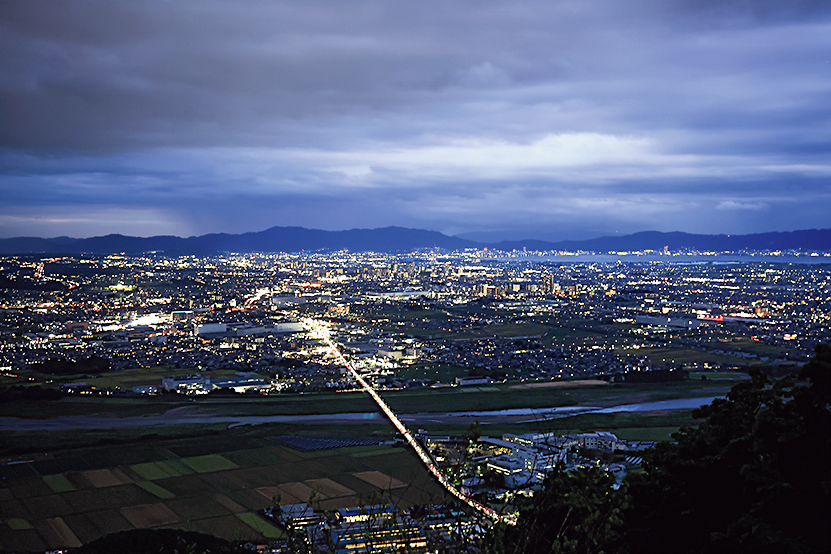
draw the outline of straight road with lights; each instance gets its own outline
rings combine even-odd
[[[368,392],[397,429],[405,438],[428,469],[438,480],[448,492],[471,507],[495,521],[500,521],[510,525],[516,525],[516,514],[500,514],[491,508],[464,494],[458,489],[446,478],[430,455],[413,436],[392,410],[374,389],[374,388],[361,377],[350,362],[346,359],[331,339],[328,328],[324,323],[315,320],[307,319],[305,323],[311,331],[315,331],[315,337],[324,341],[330,348],[332,352],[360,384],[366,392]]]

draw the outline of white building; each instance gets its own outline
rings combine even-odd
[[[222,334],[227,332],[227,325],[224,323],[207,323],[203,324],[195,324],[194,329],[194,334],[197,335],[218,334]]]
[[[180,377],[167,377],[162,379],[162,385],[165,390],[169,392],[175,392],[185,394],[206,394],[213,389],[209,376],[194,374],[195,375]]]
[[[626,449],[626,442],[619,439],[611,432],[601,431],[581,434],[574,436],[580,446],[589,449],[598,450],[606,452],[612,452],[617,449],[618,450]]]

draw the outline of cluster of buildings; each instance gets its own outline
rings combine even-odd
[[[317,511],[306,503],[281,505],[263,510],[265,516],[275,521],[287,531],[287,539],[275,543],[276,550],[332,552],[336,554],[347,554],[355,552],[394,552],[398,551],[415,552],[436,551],[444,547],[456,547],[461,543],[460,536],[469,541],[477,541],[485,531],[485,523],[450,505],[435,505],[423,506],[404,511],[391,504],[379,504],[342,508],[326,513]]]
[[[447,252],[429,250],[400,255],[349,252],[200,257],[130,256],[0,257],[0,272],[7,286],[0,290],[0,371],[11,373],[56,358],[76,361],[95,356],[109,360],[111,370],[169,365],[193,372],[211,371],[252,372],[285,383],[285,390],[321,390],[346,386],[336,369],[316,357],[314,343],[305,339],[299,322],[306,314],[332,321],[337,339],[367,366],[378,369],[379,384],[394,387],[424,385],[396,374],[398,369],[414,364],[432,363],[457,366],[471,375],[502,379],[546,379],[624,371],[638,360],[638,348],[676,348],[731,358],[736,366],[749,363],[796,364],[806,361],[817,342],[831,342],[831,282],[827,265],[779,264],[769,259],[729,264],[693,263],[670,256],[635,262],[552,261],[543,257],[474,251]],[[490,330],[534,321],[575,327],[569,331],[602,334],[610,338],[591,345],[576,343],[565,348],[553,347],[543,331],[508,339],[489,336]],[[407,312],[421,312],[425,317],[405,317]],[[360,329],[364,336],[356,340],[352,330]],[[724,336],[748,340],[736,342],[724,341]]]
[[[553,433],[503,434],[501,438],[480,437],[473,443],[467,446],[466,441],[449,437],[423,437],[424,443],[432,454],[446,469],[456,467],[455,473],[463,489],[467,494],[474,495],[481,493],[494,497],[504,495],[507,491],[532,490],[540,486],[549,472],[562,465],[566,470],[587,466],[599,467],[614,474],[618,483],[622,481],[630,467],[640,464],[641,460],[638,453],[655,445],[654,441],[625,441],[606,431],[597,431],[589,433],[560,435]]]
[[[545,347],[537,340],[525,340],[518,344],[515,340],[492,338],[487,339],[449,340],[436,341],[434,361],[466,367],[473,373],[489,376],[499,379],[521,377],[525,379],[547,379],[593,375],[626,371],[627,363],[609,348],[575,346],[570,348],[554,347]]]

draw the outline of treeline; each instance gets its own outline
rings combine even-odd
[[[700,425],[683,429],[674,435],[675,443],[660,443],[645,455],[644,473],[627,477],[621,489],[613,490],[614,477],[597,469],[552,472],[541,490],[522,507],[517,527],[497,526],[489,537],[485,550],[493,554],[550,552],[554,553],[661,554],[668,552],[687,554],[745,553],[762,554],[817,554],[831,551],[827,527],[831,519],[831,473],[827,470],[831,452],[831,346],[818,344],[815,357],[798,372],[774,382],[761,372],[751,371],[751,378],[734,386],[726,397],[693,412]]]
[[[120,532],[106,536],[71,551],[75,554],[111,554],[115,553],[124,554],[251,554],[252,550],[233,542],[202,533],[173,529],[143,529]]]
[[[64,393],[57,389],[53,388],[46,388],[39,385],[28,386],[18,385],[4,387],[0,387],[0,402],[6,402],[18,400],[34,401],[41,400],[56,400],[63,397]]]
[[[677,369],[654,369],[645,371],[631,371],[624,373],[619,373],[599,375],[598,378],[611,382],[620,383],[649,383],[680,382],[686,380],[690,374],[687,370]]]
[[[110,360],[99,356],[91,356],[77,361],[68,360],[61,358],[51,358],[43,362],[28,365],[27,370],[43,374],[57,375],[98,374],[109,371],[111,367]]]

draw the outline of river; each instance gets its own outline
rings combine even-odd
[[[9,417],[0,417],[0,431],[56,431],[76,429],[106,429],[138,427],[162,427],[184,425],[228,424],[229,428],[244,425],[255,425],[273,423],[287,423],[316,425],[388,423],[388,419],[379,412],[370,412],[304,415],[246,416],[231,416],[197,413],[190,407],[179,407],[160,415],[125,417],[64,416],[48,419],[28,419]],[[611,413],[677,410],[689,410],[711,403],[717,396],[700,397],[606,407],[576,406],[534,409],[526,408],[486,411],[450,412],[442,413],[438,412],[399,414],[399,419],[406,424],[415,426],[433,423],[450,424],[463,424],[477,420],[484,424],[532,422],[592,413],[605,414]]]

